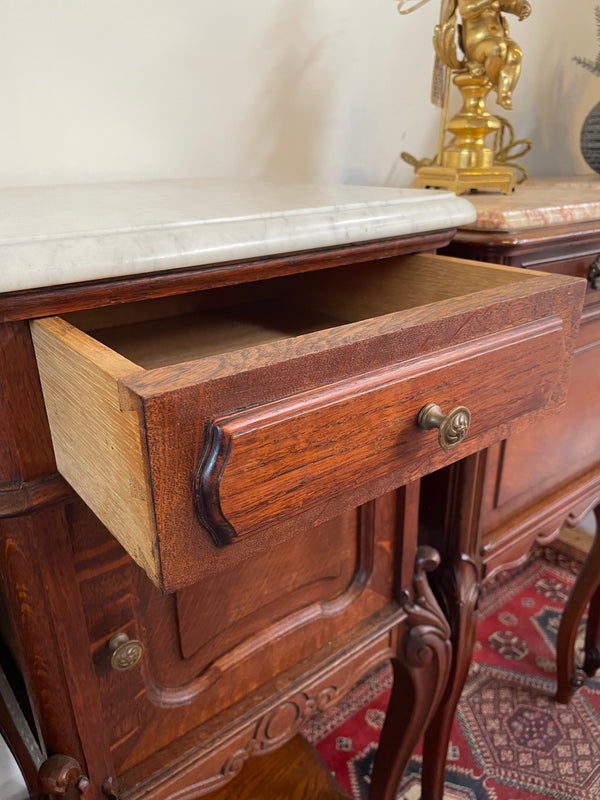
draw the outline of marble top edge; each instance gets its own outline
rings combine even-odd
[[[455,196],[450,192],[407,188],[293,183],[274,183],[259,181],[230,181],[226,179],[192,180],[194,179],[158,181],[6,188],[0,190],[0,244],[64,237],[89,236],[171,228],[235,223],[256,218],[318,215],[342,208],[346,212],[356,209],[437,203]]]
[[[304,184],[276,184],[211,179],[8,189],[0,190],[0,291],[6,292],[219,263],[458,227],[475,220],[473,205],[450,192],[386,187],[328,186]]]
[[[589,179],[564,179],[532,180],[518,187],[512,195],[506,196],[495,194],[479,194],[469,195],[469,199],[475,207],[477,215],[476,220],[460,227],[470,230],[485,230],[503,233],[514,233],[559,225],[566,225],[600,220],[600,180],[596,181],[593,177]]]

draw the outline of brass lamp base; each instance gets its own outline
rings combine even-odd
[[[439,188],[451,190],[459,195],[471,190],[496,191],[508,195],[513,192],[517,184],[517,172],[510,167],[496,166],[481,168],[470,168],[436,165],[419,168],[416,174],[414,186],[418,188]]]

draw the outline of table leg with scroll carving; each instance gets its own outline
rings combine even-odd
[[[575,691],[583,685],[587,676],[592,676],[600,666],[600,535],[597,530],[600,524],[600,504],[594,508],[597,531],[592,546],[575,582],[565,606],[558,632],[556,649],[557,671],[557,702],[568,703]],[[583,669],[576,666],[575,659],[575,644],[580,622],[588,602],[590,603],[585,643],[585,658]]]
[[[420,547],[417,553],[412,598],[407,597],[404,607],[408,616],[406,633],[398,642],[398,655],[392,660],[394,675],[392,693],[375,761],[369,796],[370,800],[395,800],[399,783],[416,744],[439,701],[447,678],[450,661],[449,628],[428,584],[426,574],[439,564],[439,556],[431,547]]]
[[[485,471],[484,466],[485,452],[481,452],[453,466],[447,488],[448,505],[443,526],[428,538],[441,553],[441,565],[432,576],[431,583],[437,599],[443,609],[450,624],[452,651],[450,673],[443,695],[424,737],[421,800],[442,800],[444,793],[445,769],[447,754],[456,708],[469,671],[476,636],[478,603],[481,583],[481,561],[479,553],[478,511],[482,477]]]
[[[436,583],[447,598],[446,612],[451,625],[452,656],[449,680],[437,711],[431,721],[424,739],[422,778],[422,800],[442,800],[444,792],[445,766],[447,754],[455,713],[468,673],[475,641],[477,624],[477,603],[479,595],[478,571],[473,561],[466,558],[445,570]]]

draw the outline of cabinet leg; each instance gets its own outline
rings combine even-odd
[[[398,643],[398,655],[393,660],[394,681],[386,718],[376,756],[368,800],[395,800],[399,784],[416,744],[439,701],[445,685],[450,664],[451,649],[449,640],[450,630],[428,584],[426,574],[439,564],[439,556],[431,547],[420,547],[417,553],[415,572],[413,580],[414,598],[405,602],[408,630]]]
[[[590,551],[580,571],[564,608],[557,638],[556,656],[557,666],[557,687],[556,700],[561,703],[568,703],[575,691],[584,684],[586,676],[592,676],[600,665],[600,535],[598,531],[600,524],[600,504],[594,510],[597,531]],[[575,643],[580,622],[588,602],[590,603],[589,619],[586,632],[585,661],[583,670],[575,665]]]
[[[455,711],[467,677],[475,640],[477,624],[477,609],[479,594],[479,571],[473,560],[464,557],[454,564],[443,565],[435,580],[436,592],[447,614],[451,630],[452,654],[450,672],[440,703],[428,726],[424,740],[422,771],[422,800],[442,800],[444,793],[445,766]]]
[[[600,587],[597,587],[590,601],[586,630],[585,647],[585,657],[583,669],[588,677],[593,677],[598,669],[600,669]],[[598,568],[600,571],[600,564]]]

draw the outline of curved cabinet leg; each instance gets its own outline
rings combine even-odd
[[[556,654],[557,668],[557,687],[556,700],[561,703],[568,703],[574,692],[584,684],[586,675],[593,675],[600,664],[599,641],[600,627],[600,535],[597,531],[600,526],[600,504],[593,509],[596,519],[597,532],[591,549],[582,567],[567,601],[562,615],[557,638]],[[579,668],[575,663],[575,643],[580,622],[588,602],[590,602],[590,614],[586,633],[585,660],[584,669]]]
[[[398,643],[398,655],[393,661],[394,679],[391,697],[375,761],[368,800],[395,800],[399,784],[414,749],[441,697],[446,681],[450,664],[451,649],[449,640],[450,630],[429,586],[426,574],[439,564],[439,557],[436,551],[429,547],[418,548],[413,582],[414,598],[405,602],[408,630]]]
[[[424,738],[422,774],[422,791],[421,800],[442,800],[444,792],[445,769],[447,754],[456,708],[469,671],[475,641],[477,624],[477,609],[480,589],[479,570],[475,562],[464,554],[458,561],[443,565],[435,578],[435,590],[450,623],[452,648],[450,675],[437,710],[431,720]]]
[[[593,677],[600,667],[600,585],[595,591],[590,601],[586,630],[585,647],[585,657],[583,669],[588,677]],[[600,573],[600,563],[597,567]]]

